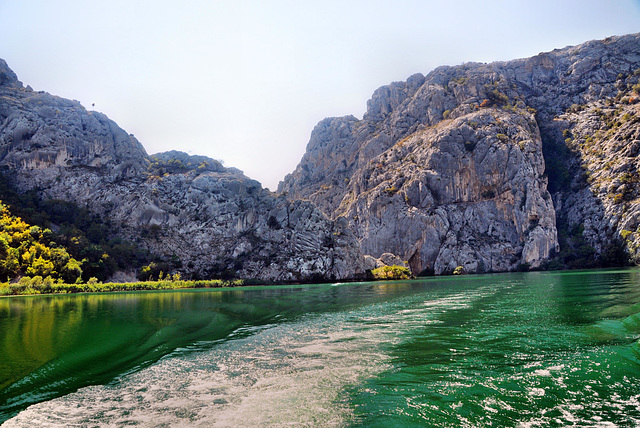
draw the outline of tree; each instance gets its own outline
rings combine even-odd
[[[55,279],[60,278],[68,282],[75,282],[82,273],[81,263],[70,256],[64,248],[51,248],[53,233],[48,229],[43,229],[38,226],[31,226],[18,217],[12,215],[7,206],[0,202],[0,280],[17,278],[21,276],[34,277],[51,277]]]

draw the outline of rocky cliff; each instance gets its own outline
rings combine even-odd
[[[465,272],[486,272],[533,268],[598,266],[640,261],[640,187],[638,155],[640,148],[640,34],[604,39],[512,61],[437,68],[425,76],[417,74],[374,91],[362,120],[352,116],[324,119],[313,129],[306,153],[295,171],[283,180],[276,195],[239,171],[210,158],[170,152],[149,156],[138,141],[100,113],[87,111],[77,102],[30,90],[0,59],[0,168],[17,191],[35,191],[40,199],[71,201],[110,221],[115,233],[170,261],[186,276],[212,277],[226,275],[275,281],[354,278],[381,264],[408,264],[414,273],[450,273],[460,265]]]
[[[425,76],[419,74],[376,90],[367,104],[367,111],[361,121],[352,116],[322,120],[314,129],[305,154],[297,168],[278,187],[291,198],[312,201],[333,219],[345,218],[359,240],[363,252],[376,257],[389,251],[408,261],[414,273],[425,272],[446,273],[461,265],[468,272],[500,271],[545,266],[561,255],[560,266],[572,266],[570,252],[580,252],[585,265],[624,263],[625,256],[638,261],[639,228],[638,205],[638,101],[640,58],[640,34],[593,41],[524,59],[486,64],[469,63],[454,67],[440,67]],[[623,246],[627,256],[618,254]]]
[[[177,260],[183,275],[205,277],[225,275],[274,281],[296,281],[326,278],[352,278],[363,272],[363,258],[357,243],[345,219],[331,220],[310,202],[289,200],[269,192],[238,170],[224,167],[217,160],[175,152],[148,156],[141,144],[102,114],[85,110],[79,103],[25,88],[4,61],[0,60],[0,164],[14,187],[20,191],[35,190],[42,199],[60,199],[73,202],[109,220],[118,234],[167,259]]]

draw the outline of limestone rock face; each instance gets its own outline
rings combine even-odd
[[[295,281],[354,278],[363,273],[364,260],[354,236],[344,219],[332,221],[311,202],[291,201],[270,192],[235,168],[226,168],[218,161],[202,156],[192,156],[176,151],[148,156],[141,144],[101,113],[87,111],[78,103],[23,87],[4,61],[0,61],[0,164],[19,190],[37,189],[42,198],[67,200],[88,208],[116,225],[120,234],[159,255],[180,260],[184,275],[204,278],[225,275],[274,281]]]
[[[28,175],[28,180],[33,182],[33,187],[43,187],[61,169],[77,167],[99,170],[113,180],[136,176],[146,170],[149,162],[144,148],[133,136],[129,135],[104,115],[96,112],[88,112],[77,102],[26,89],[12,81],[14,84],[0,86],[3,97],[0,103],[0,120],[2,124],[0,135],[0,154],[2,165],[21,171],[34,171]]]
[[[376,256],[386,252],[393,253],[408,261],[413,272],[433,271],[438,274],[451,272],[460,264],[468,272],[513,270],[521,263],[536,267],[557,247],[553,205],[546,187],[540,137],[536,131],[534,117],[525,111],[513,113],[488,107],[453,120],[443,121],[434,126],[415,133],[375,158],[352,177],[347,193],[336,215],[347,218],[359,239],[364,253]]]
[[[576,105],[616,104],[609,110],[617,111],[624,95],[630,103],[640,90],[634,71],[640,69],[640,34],[598,40],[541,54],[531,58],[487,64],[469,63],[454,67],[439,67],[426,76],[418,75],[376,90],[361,121],[350,117],[329,119],[316,127],[301,163],[278,187],[291,197],[314,202],[333,218],[346,217],[359,240],[363,251],[375,258],[388,251],[408,261],[415,275],[428,270],[445,274],[461,264],[467,272],[501,271],[541,266],[560,251],[555,219],[585,228],[583,237],[594,250],[594,258],[606,253],[605,242],[626,235],[629,251],[638,244],[636,196],[637,181],[627,178],[620,181],[619,173],[638,174],[635,164],[636,122],[630,123],[622,135],[609,135],[607,162],[580,162],[588,157],[584,150],[566,146],[562,131],[572,127],[583,137],[599,128],[586,115],[560,119]],[[609,168],[613,182],[607,192],[617,192],[628,199],[624,210],[611,209],[598,195],[591,182],[567,188],[558,185],[558,174],[584,175],[587,168]],[[629,141],[624,159],[613,154],[620,148],[620,140]],[[637,111],[629,108],[628,117],[636,117]],[[553,187],[553,198],[547,186]]]
[[[612,243],[619,243],[627,252],[632,263],[640,265],[640,103],[640,66],[636,73],[621,74],[617,79],[617,85],[620,89],[614,97],[608,97],[576,106],[556,119],[557,124],[563,131],[564,142],[573,155],[573,162],[567,166],[565,173],[572,178],[566,181],[566,186],[554,195],[557,205],[564,206],[562,219],[569,228],[579,227],[583,229],[582,235],[598,254],[612,251]]]
[[[280,185],[279,192],[287,192],[292,189],[294,199],[299,197],[298,188],[305,188],[306,194],[313,195],[312,201],[325,212],[331,212],[334,206],[338,206],[344,195],[344,191],[353,172],[353,167],[357,154],[357,147],[355,135],[357,131],[354,126],[358,121],[353,115],[341,118],[327,118],[316,125],[312,132],[306,153],[295,172],[287,176],[286,181],[295,181],[296,186],[291,188],[285,185]]]
[[[399,266],[405,268],[409,268],[407,261],[400,259],[397,255],[390,253],[383,253],[379,258],[375,258],[370,255],[364,255],[364,267],[365,271],[369,272],[375,269],[380,268],[386,266]]]

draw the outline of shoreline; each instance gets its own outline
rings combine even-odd
[[[542,274],[581,273],[588,273],[595,270],[612,272],[632,269],[640,269],[638,266],[620,266],[604,268],[553,270],[540,270],[525,272],[496,272],[475,274],[453,275],[446,275],[415,277],[408,279],[393,279],[357,278],[338,280],[320,280],[316,282],[307,281],[285,282],[264,282],[266,281],[236,279],[228,280],[215,279],[209,280],[179,280],[143,281],[127,283],[57,284],[26,286],[18,283],[12,284],[0,283],[0,299],[14,297],[62,295],[72,294],[110,293],[125,292],[181,290],[214,289],[249,287],[284,287],[300,285],[321,284],[344,284],[364,282],[396,282],[431,279],[446,280],[462,279],[487,275],[496,275],[534,273]]]

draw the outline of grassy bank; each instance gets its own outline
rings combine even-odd
[[[57,283],[49,281],[25,281],[23,280],[17,283],[0,283],[0,296],[45,294],[61,294],[95,292],[134,291],[143,290],[162,290],[196,288],[211,288],[234,287],[248,285],[242,280],[169,280],[151,281],[127,283],[97,283],[71,284]]]

